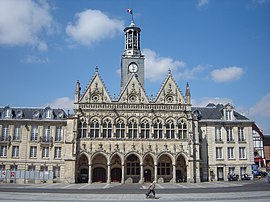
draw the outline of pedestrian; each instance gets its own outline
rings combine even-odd
[[[155,198],[155,187],[156,181],[153,181],[148,188],[148,192],[146,194],[147,199],[151,193],[152,193]]]

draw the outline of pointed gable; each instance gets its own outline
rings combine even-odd
[[[130,78],[126,85],[123,89],[120,95],[118,102],[121,103],[139,104],[140,103],[149,103],[149,101],[143,88],[135,74],[133,74]]]
[[[97,103],[110,102],[111,102],[111,99],[107,90],[97,70],[96,71],[92,79],[89,83],[82,95],[79,102]]]
[[[155,103],[160,104],[185,104],[185,100],[175,81],[170,73],[170,71],[167,77],[167,78],[160,89],[156,98]]]

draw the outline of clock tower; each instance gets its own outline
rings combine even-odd
[[[136,74],[137,77],[141,85],[144,87],[144,55],[142,55],[140,48],[140,35],[141,29],[134,24],[133,20],[132,20],[130,25],[124,29],[125,35],[125,49],[121,59],[121,91],[122,91],[129,79],[131,75]]]

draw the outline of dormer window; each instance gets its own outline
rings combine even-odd
[[[225,112],[225,120],[231,121],[233,116],[233,111],[231,110],[226,109]]]
[[[11,118],[11,109],[6,109],[4,112],[4,118]]]
[[[45,113],[45,118],[47,119],[51,119],[52,117],[52,110],[48,109],[47,109]]]

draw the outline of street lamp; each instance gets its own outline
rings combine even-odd
[[[26,142],[25,157],[25,164],[24,179],[24,185],[26,182],[26,172],[27,168],[26,170],[27,164],[27,157],[28,143],[28,134],[30,130],[28,125],[25,125],[26,131],[27,131],[26,134],[27,138],[26,136]]]

